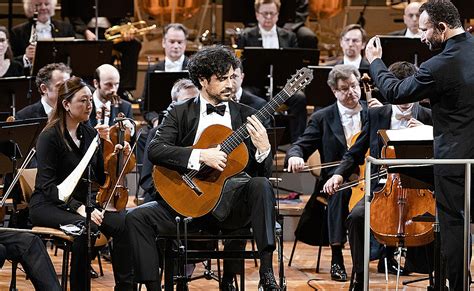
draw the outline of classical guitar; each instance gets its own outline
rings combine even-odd
[[[244,140],[249,138],[245,123],[235,131],[221,125],[212,125],[205,129],[198,141],[192,148],[197,149],[203,149],[219,146],[227,155],[227,164],[222,172],[213,169],[202,163],[199,171],[191,170],[184,173],[180,173],[161,166],[155,166],[153,173],[154,185],[164,200],[178,213],[187,217],[200,217],[212,211],[219,201],[224,184],[227,179],[241,172],[248,163],[248,152]],[[262,122],[269,118],[281,104],[296,92],[304,88],[313,79],[312,70],[307,68],[302,68],[289,80],[283,89],[262,108],[254,114]]]

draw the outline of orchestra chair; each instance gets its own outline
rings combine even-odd
[[[252,244],[252,250],[225,250],[218,245],[226,240],[241,240],[252,241],[254,240],[251,228],[245,228],[236,230],[229,234],[217,233],[219,234],[211,234],[203,232],[195,233],[188,233],[187,238],[188,245],[187,256],[188,262],[192,263],[198,261],[206,261],[216,259],[218,268],[218,276],[219,284],[221,279],[220,262],[221,259],[241,260],[240,269],[240,290],[245,291],[245,259],[251,259],[256,260],[258,257],[258,253]],[[159,276],[160,279],[164,277],[164,290],[169,291],[173,290],[173,286],[176,280],[175,271],[176,267],[184,269],[183,265],[179,266],[178,264],[180,256],[184,256],[184,254],[179,254],[176,242],[176,235],[158,235],[157,240],[158,247],[163,260]],[[283,240],[282,227],[276,229],[277,247],[281,250]],[[205,245],[205,248],[197,248],[196,243],[201,243],[200,246]],[[183,264],[187,264],[182,257]],[[196,279],[191,277],[188,281]],[[184,242],[183,236],[181,240]],[[197,278],[202,278],[202,275]]]
[[[56,247],[55,256],[57,253],[57,247],[63,250],[62,268],[61,277],[61,284],[62,290],[67,290],[67,285],[69,273],[69,262],[72,243],[74,241],[74,237],[66,234],[61,230],[53,228],[34,226],[31,231],[38,235],[44,240],[50,240]],[[20,176],[19,181],[24,197],[23,197],[26,203],[30,201],[34,188],[37,170],[35,167],[30,169],[24,169],[23,173]],[[95,247],[104,247],[109,241],[103,234],[96,239]],[[98,256],[98,260],[101,276],[103,276],[103,272],[99,251]]]
[[[319,237],[315,238],[314,227],[316,220],[323,221],[327,221],[327,202],[326,198],[316,195],[320,193],[313,193],[306,205],[302,213],[295,232],[295,238],[288,264],[291,268],[292,261],[298,240],[310,245],[318,246],[318,251],[315,272],[319,273],[322,248],[323,245],[329,245],[327,234],[327,223],[321,224],[321,229],[316,233],[319,233]],[[316,151],[308,158],[307,165],[317,165],[321,164],[319,151]],[[319,190],[318,184],[320,181],[321,169],[312,169],[311,173],[316,179],[315,191]],[[307,226],[311,225],[312,230],[310,233],[304,230],[306,224]]]

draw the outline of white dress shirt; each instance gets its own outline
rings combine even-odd
[[[215,112],[210,113],[212,114],[207,114],[207,105],[209,102],[199,95],[200,109],[199,122],[194,141],[193,145],[197,143],[203,131],[208,127],[212,125],[219,124],[227,127],[232,129],[231,116],[228,102],[223,102],[218,105],[224,104],[226,108],[224,115],[222,116]],[[201,149],[193,149],[190,157],[188,161],[188,169],[195,170],[199,170],[201,166],[199,160]],[[262,153],[259,153],[258,148],[255,155],[256,162],[260,163],[267,157],[270,152],[270,149]]]
[[[185,57],[183,54],[178,60],[174,61],[173,61],[167,57],[165,57],[165,72],[178,72],[182,71],[182,68]]]
[[[346,141],[346,145],[349,147],[351,145],[351,141],[354,135],[361,131],[361,122],[360,111],[362,110],[362,106],[359,104],[353,109],[348,108],[344,106],[337,100],[337,104]]]
[[[345,65],[352,65],[356,67],[358,69],[360,66],[362,60],[362,56],[360,54],[355,60],[351,61],[348,57],[344,56],[343,63]]]
[[[105,103],[102,102],[98,95],[98,90],[95,90],[93,94],[93,100],[95,108],[96,114],[102,111],[102,108],[105,107],[105,111],[108,111],[109,113],[102,117],[104,124],[108,125],[109,123],[110,115],[111,103],[110,101],[106,101]]]
[[[43,106],[45,112],[48,116],[49,117],[53,109],[53,107],[51,107],[42,97],[40,100]]]
[[[277,35],[276,25],[269,31],[263,29],[259,24],[259,28],[262,39],[262,47],[265,48],[279,48],[278,33]]]
[[[392,105],[392,109],[391,122],[390,129],[403,129],[408,127],[408,121],[412,118],[412,114],[413,104],[408,110],[404,111],[401,111],[398,106],[394,105]]]
[[[405,37],[414,38],[421,38],[421,32],[419,29],[418,32],[416,34],[412,33],[409,29],[407,29],[405,35]]]

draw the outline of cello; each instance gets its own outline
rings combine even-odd
[[[425,189],[410,189],[404,188],[399,174],[392,173],[387,175],[387,180],[383,188],[379,191],[374,192],[374,196],[371,205],[370,225],[375,237],[378,241],[389,246],[413,247],[425,245],[434,240],[434,234],[431,222],[413,222],[413,218],[428,213],[434,216],[435,212],[435,199],[432,191]],[[382,149],[381,158],[396,158],[395,148],[385,145]]]

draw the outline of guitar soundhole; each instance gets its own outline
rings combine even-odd
[[[217,181],[219,177],[222,172],[207,166],[203,166],[196,176],[196,178],[202,181],[213,182]]]

